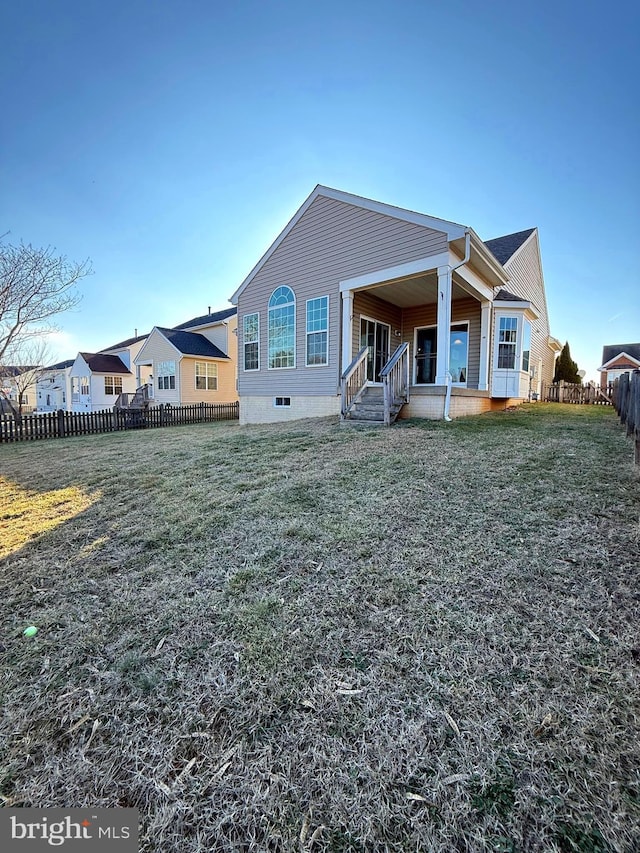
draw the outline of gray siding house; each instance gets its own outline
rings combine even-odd
[[[537,228],[483,243],[470,227],[403,209],[318,185],[229,300],[238,307],[238,385],[241,423],[254,423],[339,414],[346,419],[442,418],[482,412],[529,398],[552,371],[559,344],[550,337]]]

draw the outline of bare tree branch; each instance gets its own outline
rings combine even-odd
[[[0,368],[0,399],[5,400],[17,420],[21,419],[25,396],[27,389],[36,383],[49,368],[51,353],[48,342],[41,337],[37,339],[31,338],[22,338],[18,341],[14,340],[5,353],[4,363]]]
[[[91,265],[89,260],[78,263],[57,255],[52,247],[40,248],[22,244],[16,246],[0,241],[0,364],[7,364],[6,353],[13,343],[25,338],[40,336],[57,328],[50,323],[51,318],[74,307],[81,298],[75,287],[81,279],[92,273]]]

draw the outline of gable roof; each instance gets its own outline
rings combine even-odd
[[[203,315],[177,325],[173,328],[178,330],[220,322],[227,318],[237,314],[237,307],[231,307],[220,311]]]
[[[312,192],[231,297],[230,301],[235,303],[240,295],[293,229],[311,205],[319,196],[332,199],[407,222],[445,233],[449,242],[464,237],[466,232],[471,230],[467,226],[370,199],[321,185],[317,185]]]
[[[132,345],[140,341],[144,340],[148,337],[148,333],[142,335],[130,338],[110,346],[104,348],[99,352],[103,353],[108,352],[115,349],[122,349]]]
[[[536,229],[533,228],[485,241],[484,242],[487,247],[499,262],[504,265],[524,243]]]
[[[528,302],[528,300],[521,298],[523,297],[518,296],[503,288],[501,288],[494,297],[494,301],[505,301]]]
[[[183,355],[191,355],[228,360],[228,356],[201,334],[175,329],[169,329],[160,327],[156,327],[159,332]]]
[[[17,377],[26,372],[38,369],[41,369],[36,365],[2,365],[0,368],[0,376],[5,377],[3,378]]]
[[[625,355],[635,360],[640,362],[640,343],[630,343],[632,344],[612,345],[606,345],[603,347],[602,360],[602,367],[604,367],[610,362],[621,355]]]
[[[95,353],[80,352],[80,354],[87,364],[93,373],[122,374],[130,374],[129,370],[121,359],[115,355],[106,355],[101,353],[93,354]]]
[[[65,369],[70,367],[74,365],[74,360],[71,359],[59,362],[48,367],[47,366],[47,370],[60,370]]]

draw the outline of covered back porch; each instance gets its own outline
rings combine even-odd
[[[431,417],[446,417],[450,396],[483,399],[480,411],[489,408],[489,379],[493,286],[467,263],[471,255],[468,242],[459,258],[453,251],[419,262],[341,282],[342,312],[342,417],[346,418],[365,396],[370,399],[379,396],[385,403],[384,422],[389,423],[405,407],[403,414]],[[503,283],[503,276],[494,276],[499,284]]]

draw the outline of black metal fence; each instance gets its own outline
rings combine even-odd
[[[176,407],[168,405],[161,405],[142,410],[110,410],[83,413],[60,410],[55,412],[25,415],[18,419],[10,415],[0,415],[0,443],[7,442],[26,441],[113,432],[122,430],[161,427],[188,424],[206,423],[225,420],[237,420],[239,416],[239,402],[224,404],[211,404],[205,403]]]

